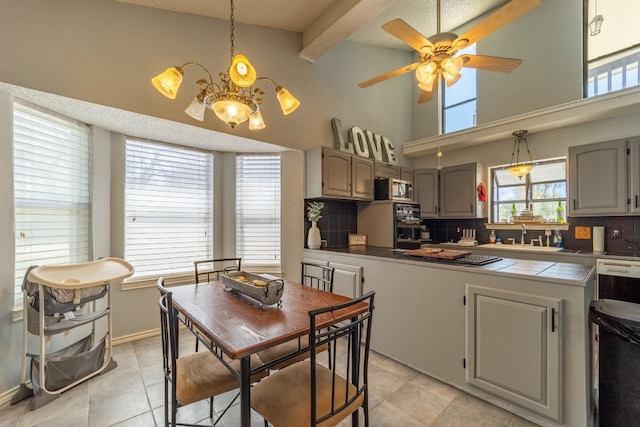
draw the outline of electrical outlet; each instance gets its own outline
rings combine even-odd
[[[622,238],[621,237],[621,229],[619,228],[612,228],[611,231],[611,238],[616,239]]]
[[[575,239],[590,239],[591,237],[591,228],[589,227],[584,227],[576,226],[575,229]]]
[[[461,228],[462,227],[458,226],[456,228],[456,233],[459,233],[457,234],[461,233]]]

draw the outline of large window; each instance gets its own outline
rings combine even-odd
[[[513,208],[518,214],[525,208],[532,207],[534,216],[542,216],[543,221],[555,222],[557,218],[558,202],[566,213],[567,184],[566,179],[566,158],[535,161],[536,165],[529,174],[522,178],[516,177],[508,172],[504,166],[490,168],[492,184],[491,211],[491,222],[510,222]]]
[[[32,265],[46,265],[67,264],[90,261],[92,256],[90,226],[91,210],[90,155],[89,127],[73,120],[19,103],[14,103],[14,183],[16,236],[15,247],[15,288],[16,304],[22,297],[21,287],[26,269]]]
[[[213,253],[213,157],[211,153],[159,143],[150,142],[127,138],[126,142],[125,215],[125,259],[135,267],[135,278],[193,274],[193,260],[212,258]]]
[[[243,265],[260,266],[271,268],[280,266],[280,191],[281,185],[280,158],[278,154],[273,155],[255,154],[238,154],[236,164],[236,255],[243,258]]]
[[[451,88],[442,83],[443,91],[443,132],[444,134],[472,127],[476,125],[476,108],[477,90],[476,69],[464,67],[461,71],[461,77]],[[467,54],[475,54],[476,50],[475,43],[459,52],[456,56]]]
[[[585,96],[590,97],[640,85],[640,32],[638,28],[637,18],[640,14],[640,3],[636,0],[625,0],[607,1],[589,0],[585,2],[586,8],[585,14],[586,18],[585,31],[586,65]]]

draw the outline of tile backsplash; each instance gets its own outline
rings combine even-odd
[[[562,231],[564,247],[568,249],[588,253],[592,252],[592,239],[575,239],[575,226],[587,227],[600,226],[605,226],[605,253],[623,256],[640,256],[640,216],[612,216],[610,217],[569,217],[567,220],[570,225],[569,231]],[[321,238],[327,247],[348,246],[348,234],[357,232],[357,202],[353,201],[331,200],[323,200],[325,206],[322,212],[322,218],[317,222],[321,232]],[[491,230],[486,228],[487,218],[449,219],[428,218],[422,220],[422,224],[429,229],[432,241],[438,242],[458,241],[462,236],[462,229],[475,229],[477,241],[481,244],[489,242],[489,235]],[[506,242],[510,236],[520,241],[520,230],[500,230],[495,233]],[[306,247],[306,237],[311,224],[306,217],[306,208],[309,200],[305,200],[304,216],[305,230],[305,235],[304,247]],[[621,231],[621,237],[613,240],[611,231],[614,227]],[[532,238],[538,238],[538,231],[531,231],[526,238],[527,243]]]

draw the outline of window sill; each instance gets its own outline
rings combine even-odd
[[[542,231],[549,230],[554,230],[557,228],[562,231],[569,230],[570,224],[568,223],[524,223],[485,223],[486,229],[501,230],[520,230],[524,224],[527,230],[538,230]]]
[[[159,276],[145,276],[147,277],[131,278],[120,283],[122,291],[147,288],[151,287],[155,287]],[[165,276],[165,285],[169,286],[191,284],[195,282],[194,273],[184,273],[170,276]],[[280,266],[268,266],[248,265],[243,267],[243,271],[245,271],[257,274],[263,273],[281,277],[282,275]]]

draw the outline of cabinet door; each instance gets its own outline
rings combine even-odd
[[[332,262],[328,262],[330,266],[335,268],[334,273],[333,293],[339,294],[351,298],[355,298],[362,295],[362,268],[363,267]]]
[[[351,154],[329,149],[323,149],[322,166],[322,193],[326,196],[333,196],[351,198]]]
[[[414,172],[413,184],[414,182],[414,199],[420,206],[420,217],[436,217],[438,214],[438,169],[416,169]]]
[[[623,214],[627,212],[627,160],[625,140],[619,140],[573,147],[569,147],[569,216],[583,216],[617,214]]]
[[[413,182],[414,177],[413,176],[413,169],[412,169],[401,167],[400,170],[400,179],[405,181],[412,182]]]
[[[400,179],[400,167],[379,162],[375,162],[375,178],[395,178]]]
[[[562,379],[561,362],[562,358],[561,319],[562,300],[471,285],[467,285],[467,356],[466,381],[471,385],[556,420],[562,420]]]
[[[630,152],[628,169],[629,173],[629,188],[630,206],[629,211],[634,214],[640,214],[640,137],[636,137],[628,141],[628,145]]]
[[[476,217],[476,163],[462,165],[444,168],[440,172],[440,205],[439,216],[457,218]]]
[[[374,200],[374,160],[356,156],[352,156],[351,163],[352,161],[351,168],[352,173],[351,180],[351,187],[352,191],[351,196],[356,199],[363,200]]]

